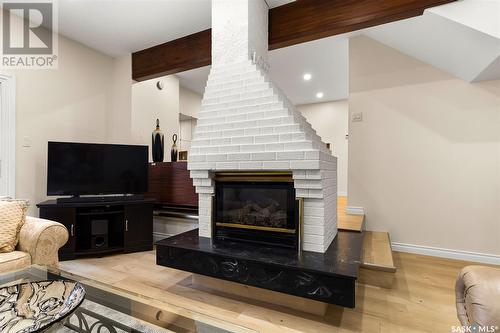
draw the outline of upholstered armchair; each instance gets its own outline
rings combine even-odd
[[[56,222],[33,217],[27,216],[25,222],[20,231],[18,244],[15,251],[7,253],[0,253],[0,272],[5,272],[23,268],[32,264],[36,264],[55,267],[58,267],[58,250],[68,241],[68,230],[61,224]]]
[[[496,268],[484,266],[466,266],[460,273],[456,283],[456,305],[458,318],[463,326],[468,326],[472,325],[487,326],[500,326],[500,268]]]

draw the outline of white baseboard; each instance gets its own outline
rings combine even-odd
[[[411,253],[446,258],[467,261],[490,264],[500,265],[500,255],[488,254],[465,251],[440,248],[425,246],[416,245],[392,242],[392,250],[395,251]]]
[[[163,233],[159,232],[153,232],[153,241],[156,242],[163,239],[173,236],[172,234]]]
[[[345,212],[346,210],[346,214],[355,215],[365,215],[364,208],[362,207],[351,206],[347,206]]]

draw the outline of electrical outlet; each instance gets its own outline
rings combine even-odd
[[[352,113],[352,122],[361,122],[363,120],[363,116],[361,112],[355,112],[357,113]]]

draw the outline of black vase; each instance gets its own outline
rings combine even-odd
[[[164,134],[161,132],[159,124],[159,119],[157,119],[156,122],[156,128],[152,133],[152,156],[153,162],[163,162],[164,158]]]
[[[173,142],[173,144],[171,150],[171,160],[172,162],[176,162],[178,158],[178,152],[176,144],[177,138],[177,134],[174,134],[172,138]]]

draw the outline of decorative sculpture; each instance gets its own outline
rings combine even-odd
[[[156,128],[152,133],[152,154],[153,162],[163,162],[164,158],[164,135],[160,129],[159,120],[158,118],[156,121]]]
[[[173,142],[173,144],[171,150],[171,160],[172,162],[176,162],[177,161],[178,153],[177,147],[176,145],[177,137],[178,139],[177,134],[174,134],[172,138]]]

